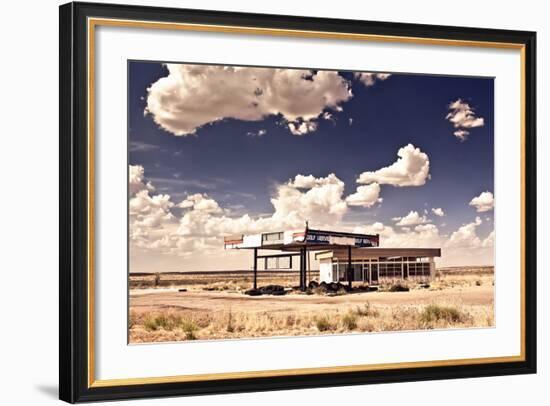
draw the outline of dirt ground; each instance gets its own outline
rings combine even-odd
[[[450,302],[471,305],[491,305],[493,300],[493,288],[490,284],[482,287],[474,286],[433,291],[425,289],[406,292],[364,292],[330,297],[326,296],[312,295],[291,294],[284,296],[265,296],[251,297],[235,292],[213,291],[196,291],[180,292],[168,289],[160,289],[155,292],[148,291],[143,293],[134,290],[131,294],[130,305],[132,310],[138,313],[154,311],[160,309],[180,309],[202,311],[207,310],[215,312],[224,311],[230,308],[234,311],[256,312],[319,311],[331,309],[337,306],[341,308],[362,304],[367,301],[372,305],[384,304],[389,305],[409,304],[413,305]]]
[[[131,343],[162,341],[217,339],[248,337],[283,336],[443,328],[494,327],[494,282],[492,270],[462,271],[441,272],[435,280],[431,281],[429,287],[409,282],[409,291],[400,292],[382,291],[347,293],[331,296],[309,292],[310,294],[292,291],[282,297],[270,295],[251,297],[243,293],[250,285],[249,274],[233,274],[226,279],[210,275],[191,276],[171,275],[151,276],[136,276],[130,294],[129,338]],[[273,275],[260,281],[259,286],[277,282],[285,286],[292,286],[294,279],[289,275]],[[156,287],[151,287],[151,283],[143,280],[151,280]],[[172,282],[163,284],[163,278]]]

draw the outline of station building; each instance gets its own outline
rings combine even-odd
[[[305,229],[281,231],[248,235],[235,235],[224,237],[225,249],[248,249],[253,251],[254,289],[257,285],[258,260],[264,260],[267,268],[268,259],[286,259],[292,269],[292,257],[299,257],[300,287],[305,290],[307,283],[307,271],[306,271],[308,252],[315,252],[315,259],[319,261],[319,274],[320,282],[347,282],[351,288],[352,282],[367,283],[371,285],[377,285],[386,281],[405,280],[409,279],[427,282],[435,276],[435,265],[434,258],[442,256],[440,248],[380,248],[380,236],[376,234],[366,234],[310,229],[306,223]],[[260,250],[278,251],[277,253],[259,254]]]

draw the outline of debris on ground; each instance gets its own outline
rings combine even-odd
[[[247,295],[251,296],[270,295],[278,296],[285,295],[286,293],[284,286],[278,285],[268,285],[255,289],[250,289],[243,292]]]

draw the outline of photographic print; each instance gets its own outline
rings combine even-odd
[[[489,328],[494,326],[494,181],[493,78],[377,72],[128,61],[128,139],[129,343],[139,343],[332,334],[367,334],[381,332],[460,328]]]

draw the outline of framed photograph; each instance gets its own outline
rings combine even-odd
[[[60,398],[69,402],[301,388],[532,373],[536,371],[536,273],[535,32],[530,32],[84,3],[71,3],[60,6]]]

